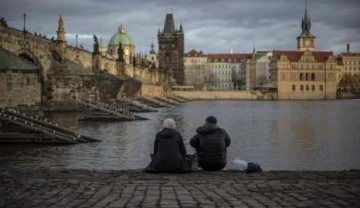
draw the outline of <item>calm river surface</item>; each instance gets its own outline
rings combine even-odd
[[[196,127],[202,124],[208,115],[217,116],[219,125],[227,130],[233,142],[228,149],[228,162],[227,169],[231,168],[230,162],[235,159],[256,162],[262,166],[264,170],[329,170],[360,169],[360,100],[342,100],[340,101],[194,101],[171,108],[163,108],[155,113],[146,113],[140,114],[150,119],[145,121],[119,122],[93,122],[77,121],[78,115],[73,113],[51,113],[46,116],[60,125],[82,134],[100,139],[104,142],[82,144],[66,146],[28,147],[23,146],[19,148],[0,145],[0,164],[30,167],[85,169],[110,170],[140,169],[146,166],[150,161],[149,156],[152,152],[154,136],[161,127],[162,120],[169,117],[176,121],[178,130],[182,133],[188,153],[195,152],[189,145],[189,140],[194,134]]]

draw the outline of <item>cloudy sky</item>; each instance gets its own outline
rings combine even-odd
[[[174,13],[176,28],[182,22],[185,34],[185,52],[193,49],[202,50],[206,53],[229,53],[231,49],[236,53],[250,53],[255,45],[256,50],[296,50],[296,37],[301,33],[301,18],[303,17],[306,0],[0,0],[0,17],[5,17],[8,25],[19,29],[23,29],[23,14],[26,13],[26,27],[29,32],[35,32],[48,35],[47,37],[56,36],[57,22],[59,15],[63,16],[68,44],[75,44],[75,35],[79,36],[78,43],[83,45],[92,52],[93,34],[103,39],[107,46],[111,36],[116,33],[119,26],[123,24],[127,32],[134,40],[137,52],[146,53],[150,50],[150,45],[153,40],[157,51],[157,34],[159,27],[162,31],[166,13]],[[317,38],[317,50],[333,50],[336,54],[346,50],[346,44],[350,43],[352,51],[360,52],[360,0],[307,0],[307,6],[312,22],[312,32]]]

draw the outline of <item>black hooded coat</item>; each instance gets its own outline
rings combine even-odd
[[[199,165],[202,169],[206,170],[215,171],[220,170],[224,168],[226,164],[226,148],[230,145],[231,141],[230,137],[225,130],[212,123],[207,123],[202,126],[197,128],[197,133],[190,141],[190,145],[195,148],[199,158]]]
[[[182,137],[179,132],[174,129],[168,128],[164,128],[158,132],[155,139],[154,148],[154,153],[152,157],[152,161],[151,162],[146,169],[147,172],[169,172],[173,173],[190,172],[191,170],[191,166],[189,162],[185,159],[186,151],[183,141]]]

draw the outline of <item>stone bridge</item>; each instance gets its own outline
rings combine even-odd
[[[61,16],[60,18],[57,33],[57,38],[50,38],[33,33],[13,28],[3,23],[0,24],[0,47],[33,64],[39,69],[39,80],[41,84],[41,103],[45,108],[54,109],[61,104],[64,109],[72,109],[76,106],[75,101],[80,97],[94,97],[98,99],[116,99],[117,97],[125,95],[130,96],[140,92],[142,83],[152,85],[158,83],[158,72],[149,70],[147,66],[146,60],[137,59],[137,62],[143,64],[136,67],[121,63],[116,59],[103,54],[91,52],[84,49],[68,45],[65,38],[65,31]],[[114,92],[113,85],[114,82],[116,87]],[[104,76],[104,72],[109,75]]]

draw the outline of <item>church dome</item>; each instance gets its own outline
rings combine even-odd
[[[121,25],[118,29],[118,33],[117,33],[111,37],[113,38],[110,39],[109,46],[114,46],[114,45],[118,46],[120,42],[123,46],[126,45],[135,45],[132,39],[129,35],[125,33],[125,28]]]

